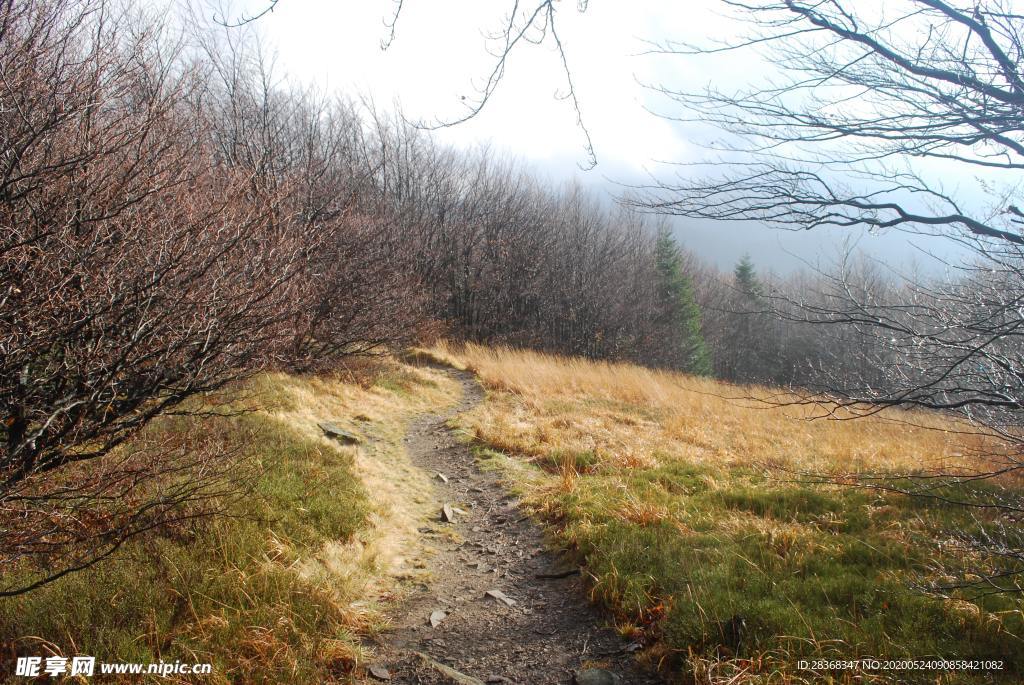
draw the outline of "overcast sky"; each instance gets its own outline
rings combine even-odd
[[[479,116],[465,123],[436,132],[440,139],[462,147],[485,143],[524,160],[555,184],[574,178],[610,198],[617,192],[616,183],[639,183],[666,172],[660,161],[697,161],[709,155],[700,145],[710,132],[660,119],[647,110],[670,113],[678,111],[642,84],[662,84],[690,90],[711,82],[729,89],[764,77],[772,69],[753,53],[719,55],[713,59],[643,54],[650,41],[671,40],[697,42],[736,36],[746,27],[718,13],[721,5],[711,0],[680,2],[645,0],[591,2],[585,14],[576,13],[570,0],[562,0],[560,26],[583,115],[599,163],[593,170],[581,170],[587,159],[583,136],[570,103],[556,97],[566,91],[565,77],[552,45],[527,45],[513,54],[498,92]],[[494,64],[484,34],[498,30],[512,3],[498,0],[406,0],[389,50],[380,49],[394,5],[393,0],[280,0],[275,10],[257,23],[266,46],[276,53],[278,69],[294,78],[353,95],[369,95],[382,108],[399,104],[408,117],[426,121],[455,118],[465,112],[464,96],[471,100]],[[684,219],[676,222],[679,240],[702,257],[726,269],[748,252],[762,268],[786,271],[806,260],[834,257],[841,235],[835,232],[789,233],[748,225],[699,224]],[[859,236],[860,247],[891,262],[906,262],[917,254],[901,234]],[[235,5],[238,12],[262,10],[265,0],[246,0]]]

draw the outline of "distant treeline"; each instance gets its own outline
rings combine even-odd
[[[250,179],[245,201],[256,211],[268,212],[277,226],[293,226],[312,249],[314,268],[305,265],[307,277],[323,284],[307,297],[302,329],[281,361],[300,368],[333,365],[339,356],[406,339],[427,330],[460,339],[534,347],[552,351],[707,372],[697,310],[682,256],[665,227],[633,212],[607,209],[575,185],[553,189],[519,164],[482,149],[468,152],[437,144],[430,135],[369,106],[285,85],[265,69],[260,54],[247,45],[204,42],[204,63],[217,65],[207,74],[204,95],[213,162]]]

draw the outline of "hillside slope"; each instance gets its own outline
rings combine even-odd
[[[393,682],[445,682],[445,664],[472,670],[474,676],[528,674],[545,682],[567,682],[578,668],[596,667],[634,674],[633,657],[650,668],[641,680],[688,683],[1019,682],[1024,671],[1024,602],[1008,595],[931,597],[917,588],[936,578],[936,560],[976,569],[985,562],[941,544],[949,532],[987,525],[959,509],[861,489],[805,483],[807,473],[900,472],[963,464],[980,439],[934,416],[910,413],[853,421],[809,421],[807,408],[770,409],[755,400],[774,393],[636,367],[476,346],[437,346],[418,355],[475,372],[486,393],[481,404],[448,420],[477,456],[475,467],[440,418],[469,407],[458,374],[389,359],[356,375],[299,377],[266,374],[224,396],[204,399],[213,415],[162,418],[148,430],[169,443],[215,437],[253,467],[252,491],[227,503],[231,517],[166,527],[131,541],[109,560],[32,593],[0,602],[0,639],[5,665],[24,654],[91,655],[110,661],[212,662],[214,669],[202,682],[365,682],[376,665],[390,668]],[[1001,670],[907,669],[818,665],[814,661],[863,658],[996,660]],[[359,445],[344,445],[324,435],[322,422],[332,422],[360,437]],[[611,635],[583,598],[588,591],[620,633]],[[442,501],[460,509],[455,526],[437,523]],[[516,606],[505,607],[481,591],[492,587],[512,593]],[[546,542],[521,512],[532,514],[548,535]],[[438,608],[447,613],[435,629],[427,619]],[[567,560],[583,571],[579,578],[563,574]],[[415,661],[422,650],[437,663]]]
[[[808,484],[806,474],[925,471],[962,462],[981,438],[956,432],[938,417],[912,413],[849,421],[808,421],[812,408],[775,409],[751,400],[774,393],[630,366],[591,362],[521,351],[441,345],[431,354],[476,372],[487,390],[487,402],[460,420],[485,463],[499,469],[561,544],[573,549],[590,577],[593,596],[617,613],[620,630],[646,646],[641,657],[698,682],[908,682],[1018,682],[1024,670],[1024,606],[1019,597],[999,595],[932,597],[915,588],[936,578],[933,562],[938,558],[970,568],[989,563],[940,544],[951,532],[986,525],[961,509],[863,489]],[[1003,668],[982,673],[969,670],[813,669],[813,659],[887,658],[996,660]],[[810,660],[812,668],[799,668],[800,659]]]

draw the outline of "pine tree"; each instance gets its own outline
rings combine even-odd
[[[662,329],[670,336],[667,342],[670,347],[666,359],[688,372],[699,375],[710,375],[711,365],[701,330],[701,313],[695,299],[692,283],[683,270],[680,252],[668,229],[664,227],[658,234],[655,246],[655,261],[658,278],[658,291],[663,313]]]
[[[731,336],[725,349],[721,351],[722,358],[719,370],[724,378],[744,382],[760,382],[767,378],[777,356],[777,346],[774,327],[764,311],[764,287],[757,275],[755,267],[749,255],[743,255],[733,270],[735,291],[732,301],[730,317]]]
[[[752,299],[755,299],[762,294],[762,288],[760,283],[757,278],[755,269],[750,257],[748,254],[744,254],[734,269],[734,275],[736,286],[738,290]]]

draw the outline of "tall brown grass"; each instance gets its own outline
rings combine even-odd
[[[889,410],[857,420],[823,418],[833,407],[806,405],[776,406],[797,398],[766,387],[729,385],[715,380],[624,364],[561,357],[532,351],[465,345],[439,344],[434,351],[439,357],[459,363],[477,373],[487,389],[500,392],[472,423],[490,443],[517,453],[535,455],[561,449],[589,450],[627,466],[656,462],[659,454],[670,453],[702,464],[753,465],[831,472],[894,471],[905,472],[962,467],[984,439],[953,419],[917,411]],[[539,418],[527,409],[544,403],[547,410]],[[508,400],[512,396],[522,401],[518,406]]]

